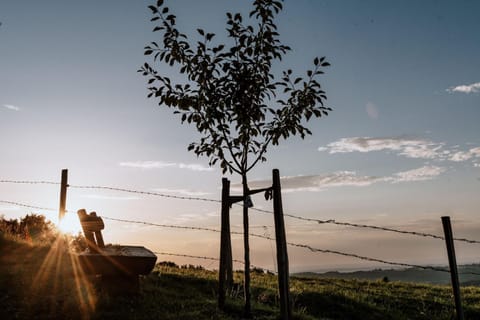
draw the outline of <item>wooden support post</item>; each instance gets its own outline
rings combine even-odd
[[[273,177],[273,197],[275,230],[277,253],[278,275],[279,289],[281,313],[281,319],[288,320],[292,317],[289,293],[289,266],[284,222],[283,213],[281,194],[280,174],[278,169],[274,169],[272,173]]]
[[[443,226],[446,244],[448,255],[450,271],[452,287],[454,295],[455,305],[456,309],[457,319],[462,320],[464,319],[463,308],[462,310],[461,300],[459,280],[455,253],[453,235],[451,224],[449,216],[445,216],[441,218]]]
[[[66,198],[68,183],[68,169],[64,169],[62,170],[61,179],[60,199],[59,212],[59,222],[62,220],[65,214],[66,208]]]
[[[243,316],[246,318],[251,318],[251,295],[250,284],[251,280],[250,273],[250,256],[249,233],[249,219],[248,212],[247,197],[249,193],[247,182],[247,176],[243,174],[242,178],[243,192],[243,220],[244,260],[245,265],[244,266],[244,312]]]
[[[221,310],[224,308],[226,292],[226,288],[230,285],[229,281],[233,281],[231,242],[230,233],[230,222],[229,218],[230,200],[230,181],[226,178],[222,178],[222,196],[221,219],[221,232],[220,253],[219,276],[219,287],[218,306]]]

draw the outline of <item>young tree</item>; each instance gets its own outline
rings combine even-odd
[[[329,66],[324,57],[313,59],[313,70],[308,70],[305,77],[294,77],[291,69],[284,72],[278,81],[272,72],[272,63],[279,61],[291,49],[281,43],[274,18],[282,9],[282,2],[274,0],[255,0],[249,16],[250,24],[245,24],[241,14],[227,12],[227,36],[231,41],[230,45],[213,43],[215,33],[209,33],[201,29],[197,29],[201,41],[192,44],[176,27],[176,16],[170,13],[162,0],[158,0],[156,4],[150,6],[156,26],[152,31],[161,33],[162,42],[152,42],[145,47],[145,55],[154,56],[152,61],[175,68],[186,77],[185,83],[174,84],[162,69],[158,71],[146,62],[139,71],[148,78],[148,97],[158,98],[159,104],[172,108],[180,117],[181,122],[195,125],[201,136],[199,140],[191,143],[187,148],[198,156],[208,156],[210,166],[219,164],[223,172],[238,173],[242,179],[244,199],[249,192],[247,174],[257,163],[266,161],[265,154],[269,145],[278,145],[280,141],[299,134],[302,139],[312,133],[305,125],[310,119],[328,115],[329,108],[323,104],[327,98],[317,79],[323,72],[323,68]],[[248,208],[245,202],[243,212],[245,259],[245,313],[250,314],[249,267]]]

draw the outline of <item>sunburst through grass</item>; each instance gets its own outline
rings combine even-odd
[[[9,290],[10,295],[15,295],[16,313],[14,318],[29,318],[29,315],[39,315],[43,318],[59,319],[59,315],[66,315],[73,319],[90,319],[95,313],[98,297],[94,285],[95,279],[84,274],[75,255],[71,253],[68,246],[69,241],[67,236],[60,235],[50,246],[40,246],[33,244],[14,242],[2,247],[1,264],[10,272],[5,285]]]

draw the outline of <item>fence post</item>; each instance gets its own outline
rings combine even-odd
[[[222,195],[221,218],[221,234],[220,251],[219,274],[219,288],[218,305],[220,309],[223,309],[225,303],[226,287],[231,285],[230,281],[233,281],[231,242],[230,233],[229,209],[230,207],[230,181],[226,178],[222,178]]]
[[[280,296],[281,318],[285,320],[291,319],[291,307],[289,293],[289,266],[284,221],[281,194],[281,188],[279,170],[275,168],[272,172],[273,180],[273,196],[275,231],[276,238],[277,256],[278,272],[279,292]]]
[[[457,319],[462,320],[464,319],[463,309],[462,308],[461,301],[460,288],[458,274],[455,252],[454,245],[453,236],[451,224],[449,215],[441,217],[444,231],[445,239],[448,255],[451,280],[455,303]]]
[[[59,222],[62,220],[65,214],[66,208],[66,198],[68,183],[68,169],[63,169],[61,175],[61,183],[60,194],[59,215]]]

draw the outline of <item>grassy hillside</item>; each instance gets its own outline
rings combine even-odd
[[[236,286],[229,292],[226,311],[221,313],[216,307],[217,276],[215,272],[196,268],[180,268],[173,265],[158,265],[152,274],[142,279],[140,294],[132,297],[110,297],[102,293],[95,278],[81,276],[62,239],[48,246],[34,245],[5,236],[0,233],[0,319],[44,319],[48,318],[63,319],[240,319],[242,307],[241,273],[235,273]],[[446,286],[418,285],[399,282],[293,278],[291,282],[292,297],[296,319],[452,319],[453,308],[450,288]],[[252,286],[253,310],[255,319],[276,319],[278,315],[275,275],[252,273]],[[480,288],[466,287],[462,290],[466,316],[470,319],[480,319]]]

